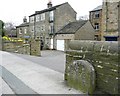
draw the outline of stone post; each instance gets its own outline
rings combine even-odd
[[[40,45],[40,39],[36,38],[38,39],[31,39],[30,42],[30,55],[39,56],[41,56]]]

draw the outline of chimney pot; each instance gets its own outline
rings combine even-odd
[[[47,3],[48,8],[51,8],[52,7],[52,3],[51,0],[49,0],[48,5]]]

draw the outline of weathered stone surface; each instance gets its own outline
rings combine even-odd
[[[2,38],[0,34],[0,50],[2,50]]]
[[[101,52],[105,51],[103,52],[113,52],[111,53],[115,52],[113,53],[118,53],[118,42],[112,41],[111,42],[109,41],[103,42],[105,41],[84,41],[74,40],[76,41],[71,41],[69,44],[69,48],[73,50],[77,50],[81,51],[79,50],[84,51],[92,51],[92,50]]]
[[[30,52],[31,50],[30,54],[33,55],[37,56],[41,56],[40,49],[40,39],[31,39],[30,46]]]
[[[30,44],[22,44],[21,46],[17,46],[16,50],[18,50],[16,52],[20,54],[23,54],[30,55]]]
[[[118,36],[119,31],[118,30],[119,26],[118,28],[118,23],[119,17],[118,19],[119,15],[119,3],[118,3],[120,0],[108,0],[108,2],[103,1],[105,2],[103,2],[102,13],[102,40],[106,40],[105,39],[104,37],[109,36]]]
[[[69,64],[67,67],[68,71],[67,69],[68,73],[67,71],[67,77],[68,81],[67,84],[72,87],[76,87],[74,88],[81,90],[86,93],[90,93],[89,94],[93,93],[95,86],[95,71],[93,67],[89,62],[82,60],[76,60],[71,63],[73,64]]]
[[[88,50],[86,51],[90,50],[93,50],[93,46],[94,42],[90,41],[89,42],[77,40],[76,39],[74,43],[74,40],[69,43],[69,48],[73,50],[77,50],[81,51],[79,50],[83,51]]]
[[[21,54],[25,54],[29,55],[40,56],[41,55],[40,50],[40,40],[38,39],[31,39],[26,42],[19,42],[7,41],[3,40],[3,49],[4,51],[13,52]]]
[[[118,89],[119,85],[118,80],[119,76],[120,76],[118,68],[119,70],[120,66],[119,68],[118,51],[118,42],[105,42],[85,41],[72,41],[69,43],[70,45],[71,50],[66,51],[66,60],[65,81],[66,79],[69,84],[68,80],[72,78],[68,78],[67,75],[68,69],[67,69],[70,64],[76,60],[84,60],[89,62],[90,63],[91,63],[95,70],[96,76],[96,86],[95,90],[99,90],[103,92],[105,92],[109,94],[117,94],[119,93]],[[91,46],[93,46],[93,48],[92,50],[89,50],[89,45],[87,51],[85,50],[81,50],[81,47],[86,47],[86,44],[91,44],[90,47],[90,49],[92,48]],[[76,88],[75,86],[72,87]]]

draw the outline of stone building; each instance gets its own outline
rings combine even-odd
[[[68,2],[58,5],[54,6],[53,7],[51,2],[50,1],[47,5],[48,8],[40,11],[37,11],[33,14],[29,16],[29,24],[30,22],[29,26],[30,32],[32,38],[40,38],[42,42],[43,40],[44,49],[47,48],[56,49],[56,44],[55,33],[68,23],[76,20],[76,14],[77,14],[74,10],[69,4]]]
[[[65,26],[60,30],[57,32],[55,37],[57,40],[57,50],[64,51],[68,49],[68,44],[70,40],[94,40],[95,31],[92,25],[89,20],[82,20],[84,21],[79,21],[71,22]]]
[[[95,30],[95,40],[101,41],[99,40],[101,40],[101,36],[102,26],[101,28],[102,24],[101,25],[102,22],[102,5],[99,6],[89,12],[89,19]]]
[[[102,40],[107,41],[117,41],[119,37],[118,34],[118,27],[119,29],[118,24],[118,20],[119,22],[118,17],[120,15],[118,15],[120,11],[119,8],[120,6],[118,2],[120,1],[120,0],[113,0],[115,1],[111,0],[104,0],[103,2],[103,6],[102,11],[103,9],[102,14]]]
[[[27,21],[26,17],[23,18],[23,23],[18,26],[16,26],[17,33],[17,37],[20,38],[26,39],[30,38],[29,27],[29,23]]]

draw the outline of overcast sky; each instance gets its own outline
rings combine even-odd
[[[22,23],[22,20],[24,16],[27,16],[28,19],[28,16],[32,14],[36,11],[39,11],[44,9],[47,8],[47,4],[49,0],[1,0],[0,3],[0,20],[3,20],[5,22],[12,22],[16,24],[16,25],[20,25],[18,24]],[[51,0],[53,5],[53,6],[66,2],[68,2],[73,8],[77,13],[77,17],[87,15],[89,15],[89,11],[100,5],[102,5],[102,0]]]

